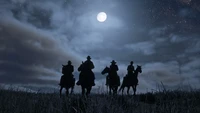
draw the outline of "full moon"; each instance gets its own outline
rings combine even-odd
[[[100,12],[99,14],[98,12],[97,19],[99,22],[104,22],[107,18],[107,16],[105,12]]]

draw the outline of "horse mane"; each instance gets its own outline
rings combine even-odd
[[[81,65],[80,63],[80,67],[79,65],[78,70],[79,72],[82,71],[83,65],[83,61]]]
[[[104,72],[107,70],[105,69],[111,69],[107,66],[102,70],[101,74],[104,75],[106,73],[108,72]]]

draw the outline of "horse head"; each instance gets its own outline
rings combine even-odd
[[[79,65],[78,70],[79,72],[83,70],[83,61],[81,65],[80,63],[80,67]]]
[[[106,66],[101,73],[103,76],[105,73],[109,73],[110,68]]]
[[[136,71],[142,73],[142,67],[138,65],[137,66]]]

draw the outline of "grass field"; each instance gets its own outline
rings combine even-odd
[[[0,113],[200,113],[200,91],[192,91],[188,92],[182,91],[172,91],[158,92],[153,94],[149,93],[137,95],[136,97],[132,96],[125,96],[120,95],[116,96],[111,96],[104,94],[92,94],[87,98],[82,97],[80,94],[75,94],[68,97],[62,96],[64,97],[60,98],[58,93],[54,93],[50,94],[46,93],[36,93],[20,92],[9,90],[0,90]]]

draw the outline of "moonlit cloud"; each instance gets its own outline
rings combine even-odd
[[[129,44],[124,46],[128,49],[129,48],[133,50],[134,52],[135,50],[135,54],[136,53],[141,51],[144,55],[150,55],[154,53],[155,52],[154,49],[154,45],[155,47],[154,43],[150,42],[140,42],[142,43],[133,44]]]

